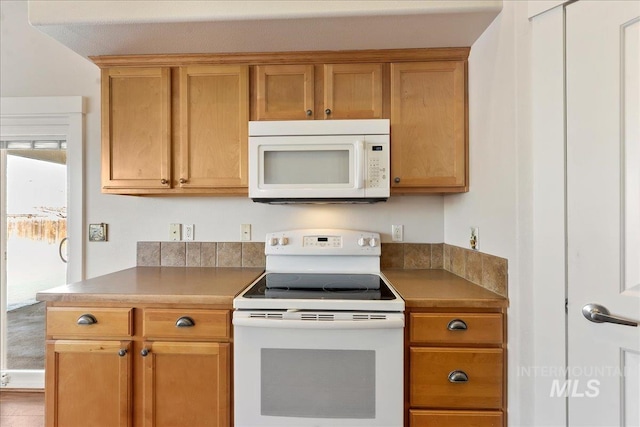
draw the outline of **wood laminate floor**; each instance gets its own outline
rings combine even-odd
[[[0,392],[0,426],[5,427],[39,427],[44,426],[44,392],[16,392],[4,390]]]

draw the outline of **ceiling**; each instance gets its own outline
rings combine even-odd
[[[251,52],[265,52],[451,47],[470,47],[499,13],[502,7],[502,1],[331,1],[144,1],[37,1],[29,0],[29,20],[32,25],[84,57],[108,55]]]

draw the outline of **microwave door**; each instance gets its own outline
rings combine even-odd
[[[263,141],[258,150],[258,185],[259,197],[284,198],[353,198],[362,197],[364,193],[364,170],[363,137],[347,136],[341,137],[342,141],[337,141],[335,136],[323,142],[323,137],[307,137],[267,138],[275,141]]]

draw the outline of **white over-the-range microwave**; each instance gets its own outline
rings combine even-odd
[[[364,120],[274,121],[249,121],[249,197],[257,202],[276,203],[314,203],[323,202],[368,203],[386,201],[390,193],[390,124],[388,119],[368,119]]]

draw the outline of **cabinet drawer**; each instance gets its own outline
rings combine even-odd
[[[439,411],[411,410],[409,427],[499,427],[503,426],[503,414],[499,411]]]
[[[132,318],[133,312],[133,308],[98,308],[68,307],[50,307],[47,309],[46,328],[46,335],[54,337],[128,337],[133,335]]]
[[[500,345],[503,341],[503,328],[502,315],[498,313],[411,313],[410,318],[410,339],[411,343],[456,344],[493,344]]]
[[[195,309],[191,310],[175,309],[144,309],[143,331],[144,337],[148,339],[155,338],[170,338],[174,339],[178,338],[199,339],[227,339],[230,335],[230,316],[228,310],[201,310]]]
[[[410,348],[410,407],[441,408],[501,409],[503,401],[503,349],[431,348]],[[468,377],[466,381],[461,380],[464,376]],[[451,378],[455,371],[459,374]]]

